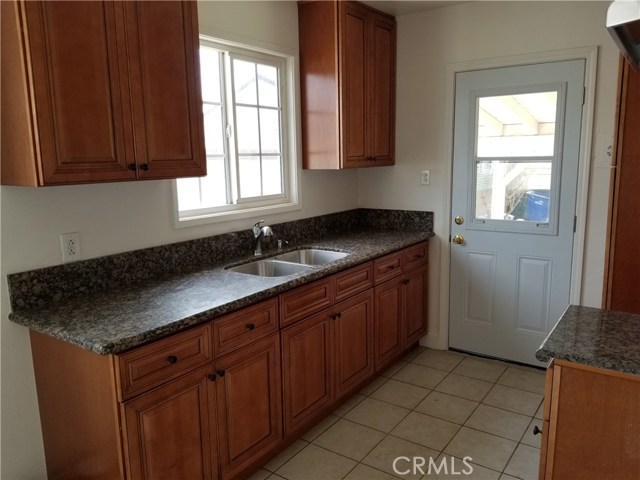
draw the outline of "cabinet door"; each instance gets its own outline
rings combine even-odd
[[[374,374],[374,363],[373,348],[374,344],[373,309],[373,292],[371,290],[335,305],[334,337],[336,366],[335,370],[336,388],[336,398],[340,398],[359,386],[364,381]]]
[[[402,313],[403,309],[402,294],[402,287],[401,278],[395,278],[376,287],[374,291],[375,295],[375,360],[376,372],[383,368],[400,353],[403,346],[403,341],[401,327]]]
[[[220,465],[223,478],[237,477],[254,462],[278,447],[282,437],[282,410],[280,372],[280,347],[279,336],[277,334],[223,357],[215,362],[218,418],[218,430],[220,450]]]
[[[367,129],[369,102],[368,91],[370,62],[367,44],[370,38],[369,19],[369,12],[350,2],[340,2],[341,8],[340,18],[342,27],[340,33],[340,91],[342,130],[341,146],[342,154],[342,168],[369,166],[369,141]]]
[[[369,116],[371,137],[371,152],[374,166],[394,165],[395,125],[395,70],[396,34],[395,21],[375,14],[373,18],[372,53],[371,97],[371,112]]]
[[[196,2],[160,1],[126,2],[126,20],[135,138],[138,173],[140,178],[172,178],[206,174],[199,64],[199,46]]]
[[[123,7],[121,2],[34,2],[23,2],[26,21],[35,107],[41,166],[38,183],[44,185],[135,179],[135,172],[127,170],[127,164],[134,161],[130,118],[125,44],[122,23]],[[25,162],[25,158],[7,159],[2,162]]]
[[[406,273],[403,278],[404,288],[404,310],[403,314],[404,322],[404,348],[408,347],[417,341],[427,333],[427,292],[428,278],[427,267],[423,266],[412,270]]]
[[[128,477],[132,479],[212,479],[217,475],[216,456],[217,452],[215,430],[215,394],[214,383],[207,378],[212,374],[212,367],[204,367],[123,404],[126,438]]]
[[[328,309],[296,324],[282,331],[283,382],[285,422],[285,436],[291,436],[299,433],[316,420],[323,411],[333,400],[332,350],[331,319],[332,309]]]

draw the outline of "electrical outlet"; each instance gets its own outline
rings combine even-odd
[[[421,173],[421,184],[424,185],[430,185],[430,170],[422,170]]]
[[[79,232],[60,234],[60,237],[63,263],[66,263],[79,260],[81,259],[80,241]]]

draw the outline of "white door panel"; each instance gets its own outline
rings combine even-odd
[[[571,268],[585,63],[583,59],[460,73],[456,77],[456,91],[451,234],[465,240],[451,246],[450,323],[450,347],[536,365],[535,352],[554,323],[568,305],[571,279]]]

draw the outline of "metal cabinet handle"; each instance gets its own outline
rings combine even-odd
[[[210,381],[214,382],[216,378],[216,374],[214,373],[212,374],[207,375],[207,377]]]
[[[167,358],[167,361],[171,364],[175,364],[178,360],[177,356],[173,355],[169,355]]]
[[[225,370],[217,370],[216,373],[218,376],[223,377],[224,377],[225,373]]]
[[[137,165],[135,163],[131,163],[127,165],[127,168],[132,171],[135,171],[137,169]]]
[[[150,168],[149,164],[145,163],[140,165],[140,169],[144,171],[148,171]]]
[[[246,325],[246,327],[248,330],[252,330],[255,329],[255,325],[254,323],[250,323]]]

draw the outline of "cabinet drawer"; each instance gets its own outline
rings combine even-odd
[[[407,248],[404,251],[404,267],[406,271],[417,266],[428,263],[428,246],[427,242],[423,242]]]
[[[335,301],[340,301],[361,292],[365,291],[373,286],[373,266],[371,262],[355,267],[341,273],[335,275],[335,282],[336,290]]]
[[[333,278],[321,280],[280,295],[280,327],[284,327],[310,315],[318,312],[333,305],[334,299]]]
[[[377,285],[402,273],[403,259],[403,251],[399,251],[382,257],[374,261],[374,283]]]
[[[181,375],[193,369],[213,360],[210,338],[211,338],[211,328],[209,324],[170,337],[139,348],[118,357],[119,366],[118,373],[118,383],[120,400],[124,400]]]
[[[278,330],[278,306],[277,297],[218,319],[213,322],[214,350],[216,357],[225,354],[249,344]]]

